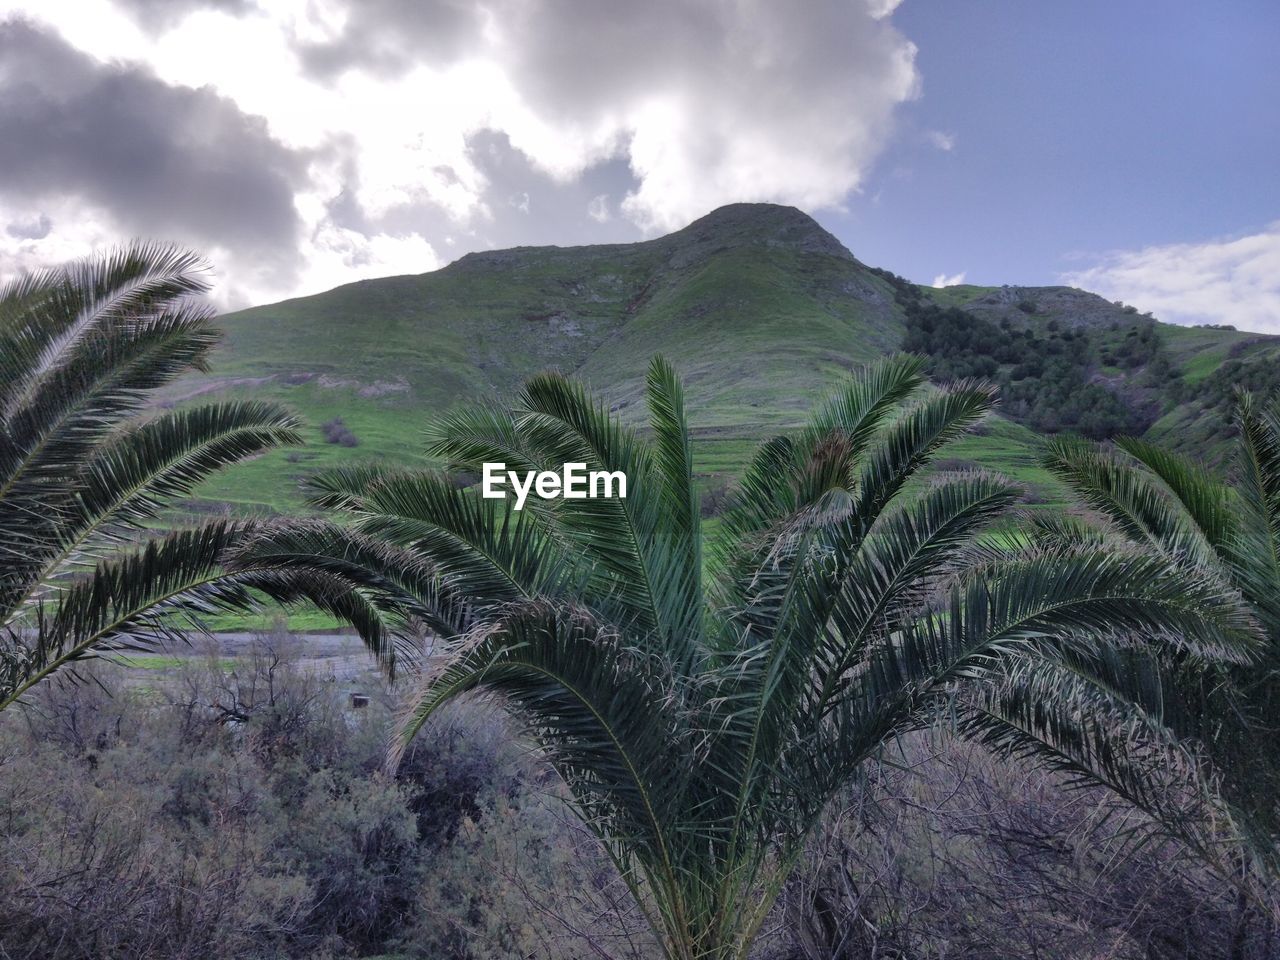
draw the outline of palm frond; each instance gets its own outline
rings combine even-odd
[[[1152,817],[1154,823],[1195,850],[1204,859],[1222,864],[1225,843],[1243,840],[1246,835],[1216,788],[1216,775],[1209,763],[1148,713],[1132,710],[1129,701],[1109,696],[1078,675],[1035,662],[1007,664],[983,683],[968,687],[955,705],[959,731],[1006,755],[1021,757],[1065,775],[1071,782],[1102,785]]]
[[[1236,596],[1214,584],[1192,585],[1179,569],[1158,558],[1084,551],[1072,557],[1056,554],[1030,557],[963,578],[931,610],[877,644],[826,709],[831,727],[820,736],[828,784],[840,782],[886,737],[928,721],[938,711],[938,700],[959,684],[981,684],[1015,664],[1038,662],[1049,652],[1076,644],[1083,647],[1113,636],[1159,634],[1201,652],[1221,652],[1246,658],[1255,654],[1258,644],[1255,622]]]
[[[934,485],[919,498],[884,517],[870,538],[866,539],[836,587],[840,593],[832,608],[833,629],[820,675],[828,682],[816,693],[815,710],[825,714],[828,702],[847,681],[850,669],[865,656],[874,637],[886,635],[901,626],[902,618],[926,600],[941,574],[954,571],[979,530],[1007,511],[1019,497],[1019,488],[1001,479],[977,473],[946,478]]]
[[[521,457],[509,469],[559,470],[565,463],[584,463],[588,471],[621,472],[627,479],[627,496],[561,500],[535,507],[559,537],[594,570],[592,591],[598,595],[610,594],[615,605],[627,607],[630,618],[652,630],[651,641],[670,649],[680,648],[682,657],[692,656],[690,623],[700,615],[695,603],[698,571],[692,570],[665,530],[662,486],[650,448],[579,385],[558,374],[541,374],[531,379],[520,394],[515,412],[504,417],[491,411],[452,415],[433,429],[433,451],[472,469],[480,466],[471,455]]]
[[[557,594],[559,584],[571,579],[577,566],[534,511],[515,511],[504,501],[481,498],[476,491],[459,488],[448,476],[428,471],[390,473],[368,488],[356,517],[359,528],[366,534],[404,546],[435,565],[445,579],[463,595],[484,598],[486,603],[500,604],[523,597]]]
[[[135,419],[151,400],[151,391],[202,365],[217,340],[212,307],[199,297],[208,289],[200,258],[171,245],[135,243],[100,256],[18,279],[0,291],[0,630],[5,638],[0,656],[0,710],[54,670],[99,651],[175,639],[211,610],[252,608],[258,595],[224,568],[225,555],[250,534],[250,527],[228,522],[210,524],[148,540],[141,535],[143,524],[218,468],[296,438],[294,418],[271,404],[227,403]]]
[[[54,501],[44,498],[40,520],[29,524],[29,536],[10,545],[21,548],[8,560],[14,584],[25,587],[20,598],[6,595],[7,620],[21,616],[23,601],[32,599],[71,566],[91,561],[95,555],[122,544],[121,527],[136,527],[154,518],[166,503],[187,493],[218,469],[279,444],[297,442],[296,418],[275,405],[256,402],[229,402],[169,413],[114,435],[99,445],[73,479],[74,496]]]
[[[5,327],[24,329],[29,335],[41,331],[45,336],[27,338],[40,343],[38,352],[25,354],[25,368],[5,369],[11,378],[6,381],[4,413],[11,415],[59,370],[92,348],[95,334],[112,325],[137,323],[141,319],[173,309],[175,302],[207,292],[204,262],[194,253],[173,244],[136,243],[118,248],[102,256],[75,261],[60,268],[15,283],[0,292],[0,301],[8,304],[2,314],[10,319]]]
[[[209,323],[210,314],[203,307],[184,307],[148,321],[103,331],[91,347],[32,386],[29,398],[5,416],[0,444],[0,536],[22,532],[10,522],[13,510],[28,512],[30,504],[64,494],[73,484],[70,480],[101,441],[142,408],[148,393],[192,368],[216,342],[217,335]]]
[[[807,470],[819,447],[827,447],[828,454],[820,458],[832,468],[857,462],[877,432],[896,411],[924,382],[921,358],[906,355],[888,358],[854,371],[846,384],[817,410],[799,438],[777,437],[762,445],[749,464],[730,507],[722,521],[731,545],[752,541],[771,530],[831,488],[831,483],[821,484],[811,479],[807,485],[808,499],[801,497],[799,472]],[[833,442],[838,444],[842,455],[839,460],[831,456]],[[845,479],[828,471],[826,480]],[[851,475],[844,486],[852,485]]]
[[[1055,438],[1046,443],[1045,467],[1070,487],[1079,498],[1109,519],[1123,535],[1160,553],[1172,561],[1200,566],[1214,564],[1216,557],[1212,545],[1184,507],[1159,480],[1146,471],[1136,469],[1087,441],[1074,438]],[[1192,484],[1191,475],[1183,475],[1181,481]]]
[[[1274,405],[1269,409],[1263,408],[1252,395],[1244,392],[1238,396],[1237,415],[1240,438],[1236,461],[1240,506],[1242,521],[1237,540],[1230,548],[1231,561],[1242,588],[1265,618],[1274,637],[1280,637],[1280,418]]]
[[[451,467],[479,474],[485,462],[505,463],[510,470],[525,471],[545,468],[538,451],[529,449],[527,437],[522,433],[520,421],[509,410],[481,406],[454,409],[432,420],[425,432],[427,454],[444,460]]]
[[[1213,549],[1218,552],[1236,536],[1237,527],[1231,507],[1230,491],[1222,481],[1212,475],[1208,470],[1186,458],[1154,444],[1133,438],[1116,438],[1116,446],[1144,465],[1163,482]]]
[[[220,522],[177,532],[147,543],[143,549],[99,562],[88,575],[64,586],[50,602],[51,614],[42,609],[32,629],[34,638],[8,653],[8,658],[0,667],[0,710],[12,703],[36,683],[68,663],[95,655],[96,651],[143,648],[178,639],[204,615],[227,610],[250,610],[255,600],[245,585],[224,575],[222,564],[229,551],[242,542],[249,529],[244,524]]]
[[[881,439],[866,458],[858,477],[858,504],[854,512],[863,517],[874,517],[899,493],[910,478],[934,457],[939,449],[962,434],[986,416],[994,407],[996,392],[992,385],[975,381],[960,381],[942,389],[913,407],[899,420],[888,427]]]
[[[367,493],[387,478],[405,472],[404,468],[377,461],[361,461],[342,464],[308,476],[301,483],[308,504],[320,509],[357,512],[361,510]]]
[[[646,376],[646,396],[654,439],[653,480],[658,486],[662,512],[666,521],[663,525],[681,566],[690,572],[684,584],[684,603],[692,615],[690,621],[681,625],[681,631],[701,633],[703,548],[702,525],[699,498],[694,480],[693,457],[682,386],[672,366],[663,357],[654,357]]]
[[[1098,549],[1104,547],[1108,541],[1107,531],[1081,518],[1056,510],[1049,511],[1039,510],[1033,513],[1027,510],[1022,527],[1031,543],[1043,548],[1053,548],[1071,550],[1082,548]]]
[[[466,597],[458,594],[429,560],[388,542],[323,521],[291,521],[259,528],[226,557],[228,569],[239,581],[285,604],[306,602],[350,622],[383,668],[394,677],[399,660],[416,660],[413,624],[446,638],[468,629],[473,617]]]
[[[494,620],[456,641],[438,669],[428,673],[404,710],[395,741],[402,750],[440,707],[466,692],[481,691],[497,695],[516,711],[568,784],[587,823],[595,825],[615,846],[621,863],[639,859],[655,874],[671,880],[677,866],[671,831],[684,797],[696,743],[695,732],[683,726],[678,693],[672,689],[666,665],[649,653],[634,647],[584,611],[542,602],[515,603]]]
[[[68,529],[63,545],[83,543],[93,532],[113,524],[139,525],[151,520],[172,500],[189,495],[196,487],[220,469],[278,446],[300,442],[297,417],[279,406],[258,401],[228,401],[167,413],[114,435],[101,445],[82,471],[74,526]]]
[[[1086,549],[1073,553],[1035,554],[978,570],[950,596],[946,609],[917,622],[928,636],[940,631],[961,644],[960,636],[988,633],[998,645],[1083,635],[1097,639],[1136,634],[1154,637],[1204,659],[1242,663],[1255,662],[1262,650],[1261,630],[1250,608],[1230,585],[1212,577],[1187,577],[1182,569],[1157,556]]]
[[[926,362],[923,357],[907,354],[889,356],[855,370],[844,386],[817,408],[801,434],[800,447],[809,448],[834,433],[849,438],[855,460],[888,418],[926,382],[923,372]]]

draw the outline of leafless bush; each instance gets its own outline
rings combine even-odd
[[[365,710],[349,710],[343,690],[304,665],[290,637],[261,637],[230,664],[213,649],[184,663],[167,681],[96,667],[77,684],[50,685],[27,706],[0,716],[0,958],[340,957],[386,953],[447,958],[524,956],[629,958],[644,956],[641,925],[611,863],[565,810],[557,786],[490,709],[462,704],[423,734],[394,779],[383,773],[391,699],[377,695]]]
[[[511,727],[501,716],[474,704],[441,716],[433,729],[425,730],[418,756],[407,757],[416,778],[441,785],[436,764],[458,756],[456,737],[463,734],[473,743],[491,743],[495,749],[480,750],[478,760],[453,770],[453,801],[430,818],[436,829],[447,829],[450,842],[441,848],[418,893],[418,919],[399,944],[400,951],[414,958],[461,960],[484,957],[533,957],[560,960],[594,957],[603,960],[657,960],[662,955],[628,889],[591,832],[567,809],[563,786],[535,756],[529,756],[513,739]],[[457,798],[466,796],[466,806],[457,806]]]
[[[88,661],[51,678],[31,690],[21,717],[33,739],[56,745],[72,753],[88,756],[107,749],[136,728],[145,710],[137,695],[124,689],[119,682],[119,670],[106,667],[95,661]]]
[[[345,705],[337,690],[314,670],[299,667],[300,642],[284,630],[256,636],[245,651],[229,668],[219,655],[216,645],[210,646],[203,657],[190,659],[179,672],[178,692],[171,696],[171,706],[196,722],[230,727],[245,739],[250,748],[265,758],[300,756],[308,767],[316,769],[339,762],[347,751]]]
[[[144,755],[119,744],[95,756],[94,764],[49,745],[26,749],[0,780],[0,953],[7,958],[185,957],[247,956],[279,944],[295,930],[310,898],[305,879],[287,867],[275,842],[281,828],[279,810],[253,766],[242,756],[215,752],[178,759],[168,744],[155,755]]]
[[[23,708],[0,717],[0,958],[335,957],[384,953],[447,960],[518,957],[644,960],[659,955],[625,885],[590,831],[567,812],[563,786],[522,743],[499,711],[467,702],[437,716],[408,752],[394,778],[382,772],[393,698],[376,694],[368,708],[352,711],[341,688],[306,666],[295,641],[281,632],[259,638],[231,664],[214,649],[190,659],[163,684],[104,666],[88,667],[76,681],[46,685]],[[1066,789],[1060,779],[945,738],[923,735],[907,739],[833,807],[760,939],[756,960],[974,960],[992,957],[1248,960],[1280,955],[1280,942],[1267,916],[1168,842],[1136,843],[1145,821],[1098,791]]]
[[[1154,839],[1143,817],[1099,790],[1068,788],[1060,778],[1014,763],[995,760],[978,747],[922,736],[902,745],[902,755],[833,809],[783,898],[792,944],[788,955],[809,960],[1020,957],[1155,960],[1192,957],[1243,960],[1275,956],[1280,944],[1274,928],[1238,894],[1171,842]]]

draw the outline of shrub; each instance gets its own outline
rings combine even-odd
[[[169,682],[128,685],[139,676],[101,665],[40,689],[25,706],[0,719],[0,956],[8,958],[329,958],[383,953],[435,960],[522,957],[658,960],[655,945],[612,865],[592,835],[564,806],[564,787],[518,744],[508,723],[484,704],[460,703],[440,715],[406,755],[394,780],[381,774],[385,726],[393,703],[378,695],[367,711],[343,710],[344,691],[305,668],[298,643],[263,636],[230,672],[197,655]],[[1170,958],[1261,960],[1280,949],[1273,926],[1169,842],[1127,843],[1146,835],[1142,818],[1095,791],[1065,790],[1059,779],[936,735],[915,735],[894,746],[895,760],[848,789],[829,812],[752,957],[798,960],[900,956],[970,960],[994,956]],[[249,719],[224,721],[229,701]]]
[[[1276,928],[1172,842],[1153,840],[1149,821],[1097,789],[1066,789],[1062,778],[988,755],[985,750],[938,735],[918,735],[905,740],[896,756],[901,766],[881,768],[870,782],[857,785],[832,808],[786,892],[778,921],[787,927],[792,957],[815,960],[902,956],[975,960],[993,957],[1033,957],[1056,960],[1106,956],[1118,960],[1195,957],[1205,960],[1262,960],[1280,949]]]
[[[729,505],[732,496],[728,481],[718,478],[707,485],[702,491],[699,504],[701,517],[706,518],[721,515]]]
[[[565,816],[555,783],[538,773],[492,710],[463,704],[442,717],[405,758],[394,779],[383,773],[387,727],[394,703],[379,694],[365,711],[347,709],[347,690],[307,667],[301,643],[282,632],[256,638],[230,669],[217,649],[194,653],[170,673],[158,677],[99,663],[35,689],[24,705],[0,717],[0,958],[87,960],[91,958],[328,958],[388,953],[437,958],[506,957],[521,944],[525,955],[577,958],[604,942],[622,960],[624,939],[645,940],[612,865],[590,836]]]
[[[351,448],[358,446],[359,441],[355,434],[346,426],[343,418],[337,417],[322,424],[321,429],[325,442]]]
[[[1155,386],[1169,394],[1169,384],[1177,380],[1151,320],[1128,327],[1123,339],[1088,328],[1070,329],[1054,318],[1045,323],[1044,335],[1030,328],[1015,333],[980,316],[955,307],[943,308],[920,298],[917,294],[900,292],[898,300],[904,311],[907,329],[903,350],[929,356],[931,378],[944,381],[968,377],[988,378],[999,385],[1004,414],[1041,432],[1075,431],[1093,438],[1108,438],[1119,433],[1142,433],[1162,412],[1150,401],[1141,399],[1144,389]],[[1124,389],[1092,382],[1097,363],[1118,365],[1135,372]],[[1017,306],[1024,310],[1033,301],[1023,300]],[[1119,324],[1113,324],[1111,334],[1120,333]]]

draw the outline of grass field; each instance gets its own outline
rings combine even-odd
[[[124,655],[104,658],[109,662],[119,666],[134,669],[160,671],[173,670],[188,662],[190,658],[174,656],[143,654],[141,655]],[[207,659],[203,661],[216,663],[219,669],[226,671],[234,668],[236,664],[235,658],[217,658],[212,660]]]

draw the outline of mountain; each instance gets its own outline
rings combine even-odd
[[[697,466],[713,490],[735,473],[758,439],[790,426],[852,366],[921,339],[920,323],[940,323],[939,369],[949,362],[946,334],[999,331],[994,340],[1016,333],[1047,356],[1064,343],[1078,355],[1086,338],[1094,360],[1077,364],[1070,375],[1146,410],[1155,430],[1184,437],[1197,430],[1211,444],[1213,408],[1195,392],[1226,364],[1272,356],[1280,340],[1222,330],[1170,328],[1092,294],[1064,287],[922,288],[862,263],[806,214],[792,208],[766,204],[734,204],[714,211],[672,235],[640,243],[575,247],[529,247],[470,254],[433,273],[362,281],[319,294],[222,316],[226,337],[209,375],[183,381],[167,396],[169,404],[217,394],[269,395],[292,405],[311,420],[311,439],[303,449],[271,453],[226,475],[202,492],[202,506],[225,501],[248,509],[297,510],[296,478],[326,464],[369,456],[420,460],[420,430],[431,415],[459,401],[500,398],[537,370],[552,368],[579,376],[606,394],[623,417],[638,415],[643,371],[654,352],[671,357],[685,378],[695,433]],[[1034,414],[1014,414],[991,421],[983,435],[962,442],[954,454],[1012,474],[1050,497],[1056,492],[1034,462]],[[1109,367],[1103,360],[1123,353],[1136,337],[1148,345],[1140,367]],[[970,358],[1007,379],[1028,364]],[[1041,379],[1010,381],[1011,393],[1034,394]],[[1157,365],[1168,382],[1143,375]],[[1153,336],[1162,360],[1147,356]]]

